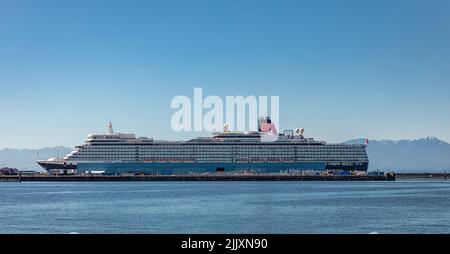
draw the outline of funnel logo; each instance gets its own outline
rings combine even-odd
[[[264,117],[260,117],[259,122],[259,131],[261,134],[261,141],[264,142],[273,142],[277,140],[278,138],[278,132],[276,126],[269,117],[263,118]]]
[[[171,126],[174,131],[199,131],[248,132],[253,132],[260,131],[262,140],[270,141],[278,136],[277,128],[279,121],[279,96],[270,96],[270,101],[268,96],[226,96],[225,104],[220,96],[211,95],[203,98],[203,92],[202,88],[194,88],[194,97],[193,104],[188,96],[181,95],[174,97],[171,102],[171,108],[178,110],[172,115],[171,122]],[[269,114],[272,117],[268,118]]]

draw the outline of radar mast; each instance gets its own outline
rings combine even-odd
[[[106,129],[107,127],[107,134],[113,135],[111,134],[115,133],[113,131],[113,127],[111,122],[108,123]]]

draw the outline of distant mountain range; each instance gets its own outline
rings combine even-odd
[[[369,158],[369,170],[374,170],[378,169],[383,170],[392,170],[396,172],[441,172],[446,170],[450,173],[450,144],[438,139],[434,137],[412,140],[400,140],[396,141],[388,140],[383,140],[379,141],[373,140],[369,140],[367,151]],[[348,144],[364,144],[366,139],[356,139],[344,142]]]
[[[378,169],[386,171],[391,170],[397,172],[441,172],[445,170],[450,171],[450,144],[433,137],[413,140],[400,140],[396,141],[390,140],[370,140],[367,149],[369,160],[369,170],[374,170]],[[72,148],[62,147],[57,147],[37,149],[6,149],[0,150],[0,167],[14,167],[23,170],[42,170],[35,162],[38,159],[46,159],[57,156],[62,157],[71,152]],[[366,139],[354,139],[343,143],[352,144],[364,144]]]
[[[56,147],[37,149],[11,149],[7,148],[0,151],[0,167],[12,167],[17,168],[21,170],[37,170],[41,171],[41,167],[36,163],[36,160],[41,159],[41,160],[51,158],[62,157],[71,152],[72,150],[71,148],[59,146],[60,147]]]

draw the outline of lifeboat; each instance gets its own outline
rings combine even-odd
[[[236,159],[235,162],[238,163],[248,163],[248,160],[246,159]]]
[[[267,159],[267,162],[270,163],[278,163],[281,161],[279,159],[271,158]]]

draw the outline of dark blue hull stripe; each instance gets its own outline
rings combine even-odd
[[[92,171],[105,171],[105,173],[113,174],[120,173],[146,173],[167,175],[189,173],[204,173],[221,171],[228,172],[236,172],[249,171],[263,173],[276,173],[288,171],[303,170],[314,170],[323,171],[326,167],[326,163],[320,162],[307,162],[285,163],[164,163],[152,162],[150,163],[78,163],[77,170],[79,172]]]

